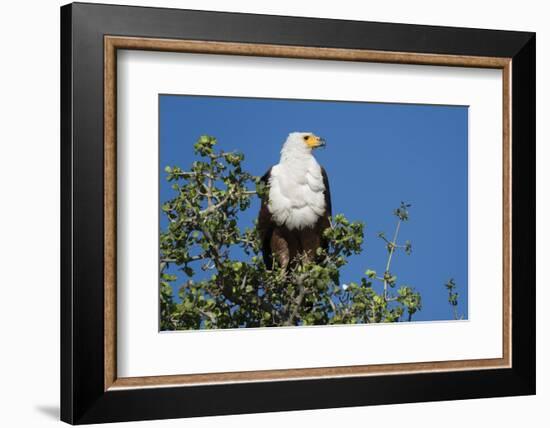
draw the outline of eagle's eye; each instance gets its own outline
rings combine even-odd
[[[307,135],[303,137],[305,138],[303,139],[307,140],[311,137],[308,135]]]

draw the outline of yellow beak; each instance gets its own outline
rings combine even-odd
[[[306,144],[312,149],[326,146],[326,141],[322,138],[314,135],[310,135],[306,140]]]

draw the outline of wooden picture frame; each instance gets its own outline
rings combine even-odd
[[[535,393],[535,196],[535,34],[528,33],[238,14],[86,4],[72,4],[61,8],[62,194],[62,291],[61,314],[62,420],[71,423],[87,423],[379,404],[526,394]],[[118,49],[372,62],[490,68],[503,70],[503,289],[502,358],[395,364],[123,378],[116,376],[116,55]]]

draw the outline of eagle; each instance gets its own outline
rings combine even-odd
[[[258,217],[257,228],[261,242],[264,263],[268,269],[273,269],[275,261],[281,268],[286,269],[294,265],[297,256],[302,256],[307,260],[312,260],[318,248],[327,248],[328,244],[323,237],[323,232],[331,226],[330,220],[332,208],[328,177],[326,171],[316,160],[312,153],[314,149],[325,146],[325,140],[310,132],[291,132],[282,147],[279,163],[271,167],[261,179],[268,191],[262,201]]]

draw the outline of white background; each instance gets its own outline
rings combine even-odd
[[[1,270],[0,323],[2,342],[0,357],[0,420],[3,427],[40,427],[58,425],[59,368],[59,104],[59,6],[62,2],[52,0],[30,1],[4,2],[0,15],[3,54],[0,75],[2,150],[0,161],[2,208],[0,215]],[[135,423],[124,426],[232,427],[283,426],[384,426],[389,420],[394,426],[460,428],[482,425],[513,427],[536,423],[541,427],[548,423],[547,406],[550,399],[548,358],[550,332],[542,303],[550,297],[548,289],[550,249],[543,247],[550,239],[549,223],[542,215],[550,210],[549,191],[550,174],[547,166],[550,160],[548,118],[550,114],[548,79],[539,78],[537,95],[538,255],[537,289],[538,396],[326,410]],[[547,22],[549,15],[542,1],[469,1],[454,2],[397,0],[392,2],[360,2],[352,0],[299,2],[288,0],[258,2],[233,0],[159,1],[126,1],[133,4],[367,20],[537,31],[537,76],[549,75],[550,29]]]
[[[491,242],[497,249],[502,247],[502,225],[500,221],[502,209],[502,70],[386,64],[332,62],[278,58],[259,58],[134,51],[123,51],[118,54],[117,120],[118,124],[118,257],[117,262],[118,376],[125,377],[315,367],[320,367],[493,358],[502,357],[502,261],[500,257],[485,257],[486,243]],[[215,331],[158,332],[158,93],[165,93],[286,98],[469,105],[468,180],[469,242],[468,275],[469,295],[468,320],[456,322],[429,322],[370,325],[253,329],[235,329]],[[219,359],[218,349],[224,349],[224,359]],[[487,159],[494,159],[491,168],[487,168]],[[338,83],[326,86],[327,81]],[[371,346],[382,342],[385,346]]]

